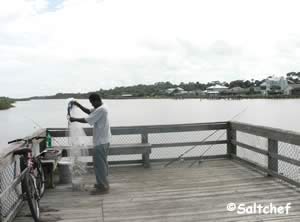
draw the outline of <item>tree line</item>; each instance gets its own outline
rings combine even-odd
[[[194,82],[190,82],[186,83],[182,82],[179,84],[174,84],[168,81],[164,82],[157,82],[153,84],[146,85],[144,84],[140,84],[132,86],[122,86],[116,87],[109,89],[100,89],[96,91],[84,93],[58,93],[54,95],[50,96],[37,96],[28,98],[20,99],[18,100],[37,99],[64,99],[69,98],[86,99],[90,93],[98,93],[104,98],[121,98],[126,95],[132,97],[142,98],[149,97],[165,97],[170,96],[167,91],[167,89],[179,87],[186,91],[201,91],[205,90],[209,87],[217,84],[225,86],[230,89],[235,87],[248,88],[258,87],[267,79],[257,80],[252,79],[250,80],[236,80],[229,82],[212,81],[207,83]],[[286,78],[292,83],[300,83],[300,72],[290,72],[286,74]]]
[[[12,107],[13,107],[14,100],[13,102],[13,100],[6,97],[0,97],[0,110],[8,109]]]

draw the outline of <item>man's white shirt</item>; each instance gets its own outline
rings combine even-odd
[[[93,140],[94,146],[98,146],[97,145],[110,143],[111,136],[110,123],[109,125],[108,111],[107,106],[103,104],[104,105],[102,105],[96,109],[91,109],[91,113],[89,115],[86,119],[87,123],[93,126]]]

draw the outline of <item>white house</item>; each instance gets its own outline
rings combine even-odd
[[[274,76],[267,78],[264,83],[263,83],[260,85],[265,87],[264,94],[268,94],[269,91],[278,91],[285,92],[287,90],[288,86],[288,81],[283,77],[277,77]]]
[[[219,91],[207,90],[203,91],[205,94],[210,95],[218,95],[219,93]]]
[[[216,84],[218,85],[211,86],[206,89],[208,93],[209,92],[219,92],[217,93],[223,92],[228,90],[228,87],[220,85]]]
[[[130,94],[122,94],[121,97],[132,97],[134,95]]]
[[[175,87],[177,88],[170,88],[166,90],[166,93],[170,94],[173,93],[180,94],[184,94],[187,92],[185,90],[180,87]]]

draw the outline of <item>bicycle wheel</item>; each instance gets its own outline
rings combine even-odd
[[[39,199],[39,195],[37,189],[36,190],[35,180],[34,176],[28,172],[26,173],[24,180],[24,187],[29,207],[33,218],[35,222],[39,222],[40,212]]]
[[[45,175],[42,164],[40,159],[37,158],[36,161],[36,166],[37,172],[36,179],[36,183],[39,194],[40,199],[43,195],[45,191]]]

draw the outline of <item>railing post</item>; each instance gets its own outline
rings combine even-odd
[[[278,171],[278,160],[277,158],[273,158],[271,155],[271,153],[276,154],[278,154],[278,142],[277,140],[269,139],[268,140],[268,169],[272,171],[277,173]],[[269,174],[268,174],[269,176],[271,175]]]
[[[232,128],[231,124],[232,123],[228,122],[227,133],[227,154],[231,159],[233,153],[233,155],[236,155],[236,144],[235,146],[232,142],[232,140],[236,140],[236,130]]]
[[[148,133],[147,132],[143,132],[141,135],[141,142],[144,143],[148,143]]]
[[[149,168],[150,166],[150,153],[148,152],[143,154],[142,155],[142,160],[144,164],[145,169],[146,168]],[[143,132],[141,135],[141,142],[144,143],[148,143],[148,134],[147,132]]]

